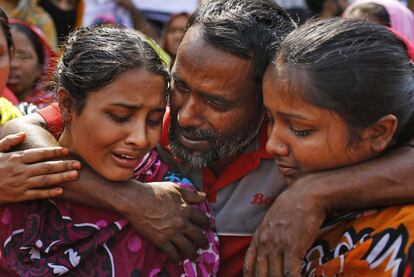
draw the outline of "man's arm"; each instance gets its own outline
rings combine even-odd
[[[116,0],[116,3],[120,6],[127,10],[130,14],[133,21],[133,28],[143,33],[154,40],[158,42],[160,38],[157,32],[150,22],[147,21],[144,16],[131,0]]]
[[[202,229],[208,227],[209,221],[198,209],[191,206],[204,200],[204,195],[184,189],[180,186],[173,183],[159,183],[145,184],[132,180],[124,182],[113,183],[96,174],[90,167],[83,163],[78,180],[59,185],[64,189],[63,198],[69,200],[93,206],[117,211],[126,217],[137,231],[143,236],[149,239],[172,259],[177,261],[184,257],[194,258],[196,254],[193,242],[204,247],[208,242],[203,235]],[[57,141],[48,131],[43,128],[45,124],[44,119],[37,113],[9,122],[3,128],[4,135],[23,131],[27,134],[27,138],[23,146],[27,148],[38,147],[57,146]]]
[[[276,200],[257,229],[254,238],[246,255],[245,266],[245,276],[252,276],[255,272],[260,276],[272,275],[279,276],[300,276],[300,264],[307,251],[317,236],[320,226],[329,214],[351,209],[372,208],[405,204],[414,202],[414,148],[409,146],[403,146],[381,157],[357,165],[309,175],[302,178],[283,192]]]

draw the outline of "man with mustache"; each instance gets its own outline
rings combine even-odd
[[[198,189],[206,193],[215,213],[220,242],[222,264],[220,272],[222,276],[241,275],[244,256],[254,234],[254,238],[247,256],[246,274],[255,270],[260,276],[270,274],[297,273],[303,253],[307,250],[326,214],[336,209],[355,208],[406,201],[414,199],[414,189],[410,188],[411,171],[414,167],[411,147],[399,149],[384,159],[370,162],[358,167],[304,177],[299,186],[293,185],[286,189],[270,155],[266,153],[264,146],[267,138],[265,112],[262,106],[261,83],[263,75],[284,36],[294,29],[294,23],[283,10],[270,0],[217,0],[204,2],[193,16],[178,52],[172,75],[170,99],[170,112],[165,116],[163,146],[168,145],[173,158],[164,149],[159,148],[160,152],[193,181]],[[170,186],[161,184],[150,185],[131,182],[124,184],[112,184],[105,180],[99,179],[91,171],[82,170],[80,187],[76,181],[64,185],[65,197],[73,200],[117,210],[128,218],[135,228],[177,261],[181,257],[194,257],[197,244],[203,245],[202,233],[203,217],[194,210],[187,204],[199,201],[202,197]],[[43,118],[37,115],[7,124],[5,132],[14,132],[23,129],[27,132],[32,145],[40,146],[53,145],[52,137],[37,125],[47,122],[53,128],[59,115],[52,107],[42,112]],[[359,193],[355,195],[353,187],[359,187]]]

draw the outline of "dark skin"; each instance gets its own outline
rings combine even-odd
[[[209,228],[209,221],[201,211],[190,205],[202,202],[205,197],[203,193],[196,193],[185,189],[173,183],[151,183],[145,184],[132,180],[120,183],[112,183],[97,174],[87,165],[83,164],[79,180],[60,184],[64,191],[62,197],[67,200],[89,205],[100,208],[115,210],[126,217],[139,234],[151,241],[174,261],[179,261],[186,257],[195,259],[197,255],[195,246],[205,247],[208,243],[201,230]],[[42,117],[36,113],[27,117],[18,119],[4,126],[4,134],[12,134],[18,130],[25,130],[29,137],[21,147],[26,148],[53,146],[58,145],[56,139],[46,130],[42,127],[45,123]]]

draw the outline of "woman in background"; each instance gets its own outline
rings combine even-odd
[[[171,16],[171,18],[165,24],[162,32],[161,41],[161,47],[170,55],[171,59],[171,68],[174,63],[178,48],[181,42],[185,32],[190,16],[188,13],[179,13]]]
[[[18,20],[10,19],[11,32],[14,46],[14,55],[11,61],[10,71],[7,86],[11,89],[21,102],[27,102],[35,105],[41,108],[49,104],[52,99],[52,93],[46,90],[42,85],[42,80],[45,81],[52,70],[52,61],[55,56],[53,51],[47,43],[41,31],[34,26]]]
[[[354,18],[365,19],[371,22],[377,23],[391,28],[407,38],[412,43],[414,43],[414,14],[400,2],[396,0],[357,0],[345,10],[343,17],[348,18]]]

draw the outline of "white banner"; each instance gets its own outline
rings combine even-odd
[[[128,12],[116,5],[114,0],[85,0],[85,7],[83,21],[84,25],[88,26],[100,22],[108,22],[121,24],[127,26],[131,26],[132,23]],[[192,13],[198,5],[198,0],[132,0],[135,5],[141,10],[172,14],[182,12]]]
[[[185,12],[192,13],[198,5],[198,0],[133,0],[137,7],[144,10],[158,11],[161,12],[174,13]]]

